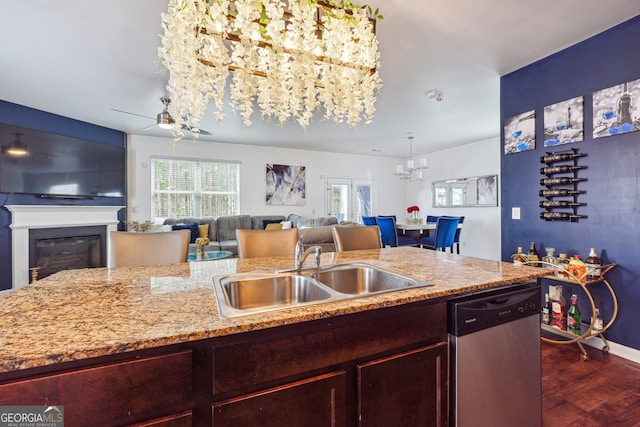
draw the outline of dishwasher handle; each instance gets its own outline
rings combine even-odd
[[[533,315],[539,315],[541,306],[540,288],[536,286],[501,293],[492,293],[485,296],[479,294],[472,298],[464,298],[458,301],[449,301],[449,330],[453,335],[460,336],[473,332]]]

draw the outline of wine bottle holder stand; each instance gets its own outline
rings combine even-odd
[[[578,208],[586,204],[578,202],[578,196],[587,192],[577,189],[579,183],[587,179],[577,177],[579,170],[587,168],[583,165],[578,165],[578,159],[587,155],[586,153],[578,153],[578,149],[574,148],[566,151],[547,152],[545,156],[540,156],[540,162],[547,165],[540,169],[540,174],[547,176],[539,181],[543,188],[538,194],[547,200],[540,202],[540,207],[546,209],[540,212],[540,218],[549,221],[566,221],[575,222],[582,218],[587,218],[587,216],[578,214]]]
[[[542,329],[552,333],[558,337],[557,339],[541,337],[544,342],[563,345],[576,343],[581,352],[580,360],[588,360],[588,354],[583,346],[582,342],[591,338],[599,338],[603,343],[602,351],[607,354],[609,350],[609,345],[603,334],[613,324],[617,317],[618,311],[618,305],[617,298],[613,289],[609,283],[604,277],[616,264],[602,265],[600,277],[596,279],[587,279],[586,277],[592,270],[588,268],[584,275],[577,277],[569,271],[554,264],[542,261],[527,261],[522,265],[534,265],[554,267],[558,272],[562,271],[568,278],[556,276],[545,276],[544,279],[552,280],[581,286],[590,303],[591,309],[591,318],[590,323],[583,323],[581,326],[581,334],[577,335],[570,332],[561,330],[545,324],[541,324]],[[594,285],[599,283],[604,284],[608,291],[611,297],[613,305],[613,311],[609,320],[600,331],[593,331],[596,317],[596,306],[588,286]]]

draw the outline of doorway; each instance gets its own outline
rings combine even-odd
[[[373,184],[371,181],[357,180],[350,178],[326,178],[326,214],[337,218],[338,222],[345,221],[350,221],[362,223],[362,216],[373,216]]]

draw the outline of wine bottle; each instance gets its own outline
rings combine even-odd
[[[566,185],[584,181],[588,180],[585,178],[561,177],[554,177],[552,178],[544,178],[540,180],[540,185],[550,186],[561,185]]]
[[[568,278],[568,274],[567,273],[569,264],[569,260],[567,258],[565,253],[560,253],[557,261],[558,267],[558,274],[564,278]]]
[[[569,165],[562,165],[560,166],[551,166],[540,168],[540,173],[545,175],[549,175],[561,173],[567,173],[586,168],[586,166],[576,165],[577,166]]]
[[[603,329],[603,320],[600,312],[598,308],[596,308],[595,311],[595,317],[593,329],[594,332],[601,332]]]
[[[581,218],[585,218],[588,216],[574,214],[567,212],[540,212],[540,219],[551,220],[564,220],[575,221]]]
[[[577,335],[581,335],[581,316],[580,311],[577,305],[577,294],[572,294],[571,300],[571,304],[567,312],[567,331],[573,333]]]
[[[554,294],[551,298],[551,326],[558,329],[562,330],[566,330],[565,300],[562,294],[562,286],[556,284]]]
[[[539,207],[544,208],[570,208],[587,205],[585,203],[581,203],[564,200],[545,200],[539,202]]]
[[[539,263],[536,261],[539,261],[539,255],[536,249],[535,242],[531,242],[530,245],[527,258],[528,258],[528,261],[533,261],[536,262],[531,265],[535,266],[539,266]]]
[[[523,252],[523,248],[521,247],[517,247],[517,253],[513,255],[512,256],[512,257],[514,264],[518,265],[522,265],[523,263],[528,261],[527,257]]]
[[[539,191],[539,196],[544,197],[557,197],[570,196],[587,193],[583,190],[574,190],[563,188],[559,189],[545,189]]]
[[[594,280],[598,280],[601,276],[601,261],[598,257],[595,248],[590,248],[589,255],[585,262],[587,271],[587,279]]]
[[[549,295],[548,293],[545,293],[545,300],[544,304],[542,308],[542,323],[547,325],[551,323],[551,307]]]
[[[552,164],[553,163],[571,160],[582,157],[587,155],[584,153],[579,153],[575,151],[566,152],[566,151],[564,152],[548,153],[547,155],[540,157],[540,163]]]

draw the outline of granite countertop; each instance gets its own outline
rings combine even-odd
[[[147,267],[100,268],[62,271],[30,285],[0,297],[0,373],[70,361],[250,331],[418,301],[440,298],[499,286],[522,280],[528,280],[548,275],[550,270],[415,248],[403,247],[383,249],[322,254],[322,265],[355,261],[365,262],[431,282],[433,286],[233,318],[220,318],[217,309],[212,277],[221,274],[255,271],[272,271],[293,265],[293,257],[241,259],[227,259]]]

